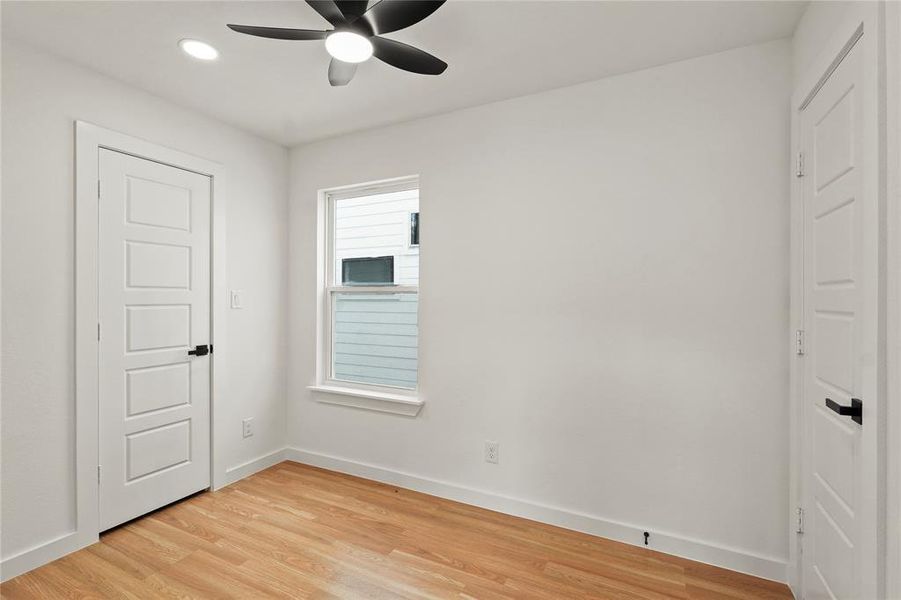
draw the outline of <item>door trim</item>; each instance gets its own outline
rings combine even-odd
[[[886,530],[893,533],[886,540],[886,598],[901,598],[901,3],[887,2],[885,6],[886,90],[887,155],[886,202],[887,232],[887,321],[888,325],[887,352],[888,377],[887,388],[887,469]]]
[[[210,478],[212,490],[226,485],[226,474],[222,442],[225,438],[216,409],[219,392],[225,388],[226,358],[226,322],[227,298],[225,274],[225,171],[221,164],[175,150],[83,121],[76,121],[75,216],[75,396],[75,422],[76,517],[75,532],[83,547],[99,540],[99,486],[97,468],[99,461],[99,344],[97,332],[99,313],[98,225],[99,153],[101,148],[115,151],[208,176],[211,180],[211,253],[210,343],[219,350],[211,355],[210,424]]]
[[[859,44],[865,53],[863,62],[871,71],[865,74],[866,87],[863,91],[867,102],[873,104],[874,110],[865,112],[869,119],[864,123],[866,147],[861,149],[874,168],[865,178],[863,185],[868,193],[877,193],[881,214],[885,215],[884,156],[879,133],[885,125],[884,90],[879,79],[885,56],[882,40],[883,4],[875,3],[860,3],[853,18],[843,23],[823,46],[816,60],[801,76],[791,98],[791,163],[785,167],[791,174],[790,241],[790,327],[788,338],[790,369],[789,391],[790,447],[789,541],[788,583],[796,598],[802,598],[800,552],[802,535],[796,533],[796,511],[802,502],[804,431],[804,357],[796,354],[795,331],[803,328],[804,318],[803,225],[803,188],[801,179],[794,177],[795,160],[801,150],[800,117],[802,111],[852,48]],[[869,401],[867,413],[876,415],[880,423],[876,436],[878,507],[876,520],[881,539],[877,541],[878,548],[885,549],[885,448],[886,398],[885,392],[886,369],[885,337],[879,340],[879,355],[877,362],[880,397]],[[886,297],[884,293],[885,265],[882,260],[878,272],[880,290],[879,305],[880,321],[884,324]],[[875,565],[871,584],[884,591],[886,580],[885,563]],[[879,239],[880,248],[885,249],[885,239]]]

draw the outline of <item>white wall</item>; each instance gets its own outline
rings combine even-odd
[[[246,309],[228,313],[228,361],[237,367],[228,372],[228,385],[217,402],[217,415],[230,424],[225,465],[233,467],[282,448],[284,441],[287,260],[287,150],[65,61],[4,40],[2,51],[2,329],[2,479],[2,557],[7,558],[72,530],[74,517],[74,257],[74,120],[81,119],[224,164],[227,184],[227,285],[244,290]],[[240,420],[248,416],[255,416],[256,434],[245,440],[240,435]]]
[[[684,542],[658,547],[677,552],[692,545],[713,548],[705,559],[783,579],[788,547],[788,238],[790,46],[779,41],[298,147],[291,152],[289,441],[305,459],[375,473],[401,473],[411,481],[436,480],[455,489],[469,488],[652,532],[652,543],[664,532]],[[414,419],[314,402],[306,386],[314,382],[316,286],[316,197],[319,189],[413,174],[421,175],[422,238],[420,376],[424,410]],[[484,440],[500,441],[500,465],[483,463]]]

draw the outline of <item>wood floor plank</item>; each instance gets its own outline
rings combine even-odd
[[[297,463],[283,462],[219,491],[199,494],[103,534],[99,543],[2,584],[0,596],[4,600],[121,598],[125,599],[292,598],[311,600],[405,599],[554,600],[602,599],[607,600],[780,600],[792,598],[787,586],[653,551]]]

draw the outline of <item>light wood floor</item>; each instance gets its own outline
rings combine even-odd
[[[36,598],[378,598],[649,599],[675,598],[702,599],[792,598],[786,586],[679,558],[296,463],[284,462],[217,492],[200,494],[105,533],[99,543],[2,584],[0,595],[3,599]]]

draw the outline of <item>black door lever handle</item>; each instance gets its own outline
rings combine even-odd
[[[193,350],[189,350],[188,353],[189,355],[200,356],[205,356],[211,352],[211,347],[207,345],[198,345]]]
[[[850,416],[854,422],[862,425],[862,401],[853,397],[851,400],[851,406],[845,406],[841,405],[829,398],[825,398],[825,402],[827,407],[838,414],[844,416]]]

